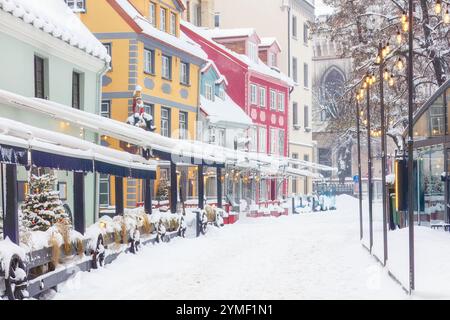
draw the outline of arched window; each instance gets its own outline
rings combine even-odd
[[[338,101],[343,94],[345,79],[343,72],[339,69],[334,66],[329,68],[322,79],[320,89],[320,101],[325,114],[321,116],[322,121],[326,121],[331,115],[336,114]]]

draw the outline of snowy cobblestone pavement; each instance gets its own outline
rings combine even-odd
[[[137,255],[122,255],[112,264],[89,273],[80,273],[60,287],[54,299],[326,299],[409,299],[403,290],[388,276],[386,271],[362,247],[359,241],[359,229],[357,201],[346,197],[340,197],[338,203],[338,211],[324,213],[306,214],[277,218],[241,219],[237,224],[218,229],[211,228],[206,237],[195,239],[177,239],[167,244],[146,247]]]

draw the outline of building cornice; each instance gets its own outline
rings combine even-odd
[[[8,13],[0,11],[0,32],[26,43],[38,49],[48,53],[68,62],[74,64],[90,71],[97,72],[101,71],[105,66],[105,62],[85,52],[78,49],[63,41],[41,31],[31,25],[27,24]]]

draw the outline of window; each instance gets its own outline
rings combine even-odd
[[[144,112],[152,116],[153,120],[154,118],[154,104],[144,103]]]
[[[190,1],[188,1],[190,0],[186,1],[186,18],[188,22],[191,22],[191,18]]]
[[[277,55],[274,53],[269,53],[269,57],[268,62],[269,66],[276,67],[277,67]]]
[[[251,84],[250,87],[250,101],[252,105],[257,105],[257,86],[253,84]]]
[[[85,0],[65,0],[66,3],[73,11],[78,12],[85,12]]]
[[[298,17],[294,16],[292,18],[292,36],[295,38],[297,38],[298,33],[297,30],[297,18]]]
[[[303,41],[306,46],[308,44],[309,32],[309,27],[307,23],[304,23],[303,34]]]
[[[103,44],[107,51],[107,53],[112,59],[112,44],[110,43],[105,43]],[[110,64],[112,68],[112,60],[110,63]]]
[[[277,147],[277,137],[278,139],[277,133],[275,128],[271,128],[270,131],[270,154],[275,154],[277,150],[276,145]]]
[[[222,85],[221,87],[220,85],[219,90],[219,94],[218,92],[219,97],[223,100],[225,99],[225,91]]]
[[[172,35],[176,35],[176,15],[173,13],[171,13],[170,16],[170,32]]]
[[[298,118],[298,104],[297,102],[293,102],[293,123],[294,129],[298,130],[298,123],[299,125]]]
[[[180,72],[180,83],[185,85],[189,85],[190,81],[190,66],[188,63],[182,62],[181,61]]]
[[[111,116],[111,101],[107,100],[103,100],[101,104],[101,110],[100,115],[103,117],[110,118]]]
[[[308,106],[304,106],[304,124],[305,130],[308,130],[309,128],[309,108]]]
[[[309,68],[308,64],[304,63],[304,86],[305,88],[309,88]]]
[[[252,42],[248,42],[248,54],[249,58],[253,61],[258,62],[258,49],[256,44]]]
[[[270,90],[270,107],[271,109],[276,110],[276,92],[274,90]]]
[[[99,201],[100,207],[108,207],[110,204],[110,181],[109,176],[105,174],[101,174],[99,180]]]
[[[297,82],[298,82],[298,61],[296,57],[293,57],[292,64],[292,76],[294,81]]]
[[[259,137],[258,141],[259,147],[259,152],[266,153],[267,151],[267,131],[265,127],[259,127]]]
[[[211,100],[209,101],[214,101],[214,90],[212,85],[207,83],[205,85],[205,95],[206,99]]]
[[[306,154],[304,156],[304,161],[309,162],[309,156],[310,155]]]
[[[79,73],[75,72],[73,72],[72,87],[72,108],[79,109],[80,109],[80,102],[81,104],[80,97],[80,86],[81,76]]]
[[[41,58],[35,55],[34,60],[34,71],[35,93],[35,97],[38,98],[44,99],[45,97],[45,66],[44,59]]]
[[[293,194],[297,194],[297,179],[293,177],[292,180],[292,192]]]
[[[260,96],[260,106],[263,108],[267,107],[266,106],[266,89],[262,87],[259,88]]]
[[[166,20],[167,10],[164,8],[160,8],[160,30],[166,32]]]
[[[188,135],[188,114],[185,112],[179,112],[179,123],[180,139],[187,139]]]
[[[170,137],[170,109],[166,108],[161,108],[161,135],[166,137]]]
[[[279,140],[278,140],[279,142],[278,147],[279,155],[283,156],[284,155],[285,139],[285,131],[281,129],[278,130]]]
[[[285,107],[285,97],[284,93],[278,93],[278,110],[282,112],[284,111]]]
[[[172,78],[172,58],[168,56],[163,55],[162,58],[162,76],[164,79],[171,80]]]
[[[155,54],[154,50],[144,49],[144,71],[145,73],[154,74],[155,72],[154,64],[155,66],[154,60]]]
[[[217,145],[221,146],[225,146],[225,135],[226,137],[225,130],[227,129],[219,128],[221,129],[217,129]]]
[[[155,28],[156,26],[156,4],[152,2],[150,2],[149,9],[149,21]]]
[[[214,18],[214,26],[217,28],[221,27],[220,26],[220,13],[215,13]]]
[[[201,26],[202,22],[201,6],[197,4],[195,5],[194,6],[194,25],[199,26]]]

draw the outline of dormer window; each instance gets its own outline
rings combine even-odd
[[[209,84],[205,84],[205,96],[207,100],[214,101],[214,90],[213,86]]]
[[[248,55],[251,60],[255,62],[258,62],[258,49],[256,44],[252,42],[248,42]]]
[[[84,12],[86,11],[85,4],[85,0],[65,0],[66,4],[75,12]]]
[[[225,100],[225,92],[223,87],[221,86],[219,89],[218,96],[223,100]]]
[[[269,53],[269,57],[268,62],[269,66],[273,67],[277,67],[277,55],[274,53]]]

